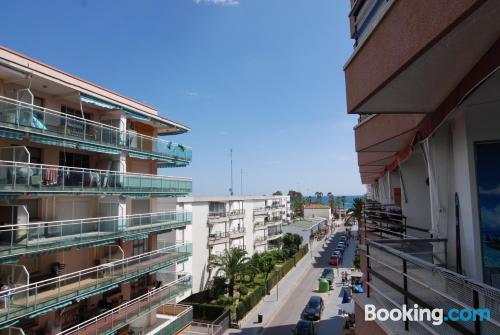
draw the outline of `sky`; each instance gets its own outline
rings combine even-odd
[[[115,0],[69,0],[31,1],[17,0],[3,3],[0,44],[85,79],[153,106],[159,110],[161,115],[192,128],[191,132],[173,137],[173,141],[193,147],[193,163],[187,168],[161,169],[162,174],[192,177],[194,195],[228,195],[230,184],[230,149],[233,148],[234,193],[260,195],[280,190],[285,193],[292,189],[307,194],[332,192],[336,195],[363,194],[365,190],[360,181],[355,154],[353,128],[356,122],[356,116],[347,115],[343,66],[353,50],[348,21],[349,0]]]

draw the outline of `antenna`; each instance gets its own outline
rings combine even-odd
[[[233,150],[231,147],[230,152],[230,160],[231,176],[231,182],[229,191],[231,196],[233,195],[233,159],[232,161],[233,154]]]
[[[241,167],[240,173],[240,177],[241,177],[240,181],[240,185],[241,195],[243,195],[243,170]]]

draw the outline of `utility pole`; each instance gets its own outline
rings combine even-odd
[[[233,162],[232,157],[233,153],[233,149],[231,147],[230,152],[230,162],[231,174],[230,189],[229,189],[231,197],[233,194]]]
[[[241,167],[240,174],[241,177],[240,181],[240,185],[241,195],[243,195],[243,170]]]

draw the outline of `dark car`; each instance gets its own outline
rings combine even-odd
[[[321,277],[327,279],[329,283],[329,284],[331,287],[334,282],[334,273],[332,268],[324,268],[323,273],[322,271]]]
[[[303,314],[303,319],[308,320],[319,320],[321,319],[321,315],[324,308],[324,304],[323,299],[319,296],[311,296],[308,303],[304,309]]]
[[[296,326],[293,330],[293,334],[300,335],[314,335],[314,323],[308,320],[299,320],[299,321]]]

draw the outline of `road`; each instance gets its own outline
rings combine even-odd
[[[344,319],[339,315],[338,305],[342,302],[342,286],[340,280],[340,271],[351,269],[355,248],[355,242],[351,241],[345,252],[343,265],[339,267],[334,288],[328,293],[318,293],[318,279],[324,267],[328,267],[328,260],[336,246],[340,235],[344,232],[344,227],[340,226],[332,237],[328,238],[312,250],[314,251],[305,257],[309,258],[303,265],[291,271],[297,272],[292,274],[291,283],[282,283],[287,289],[282,289],[277,300],[275,291],[265,299],[275,302],[274,308],[265,312],[263,325],[252,322],[238,332],[245,334],[289,335],[300,318],[301,313],[311,295],[321,295],[325,302],[325,308],[321,320],[315,323],[315,335],[328,335],[343,334]]]

